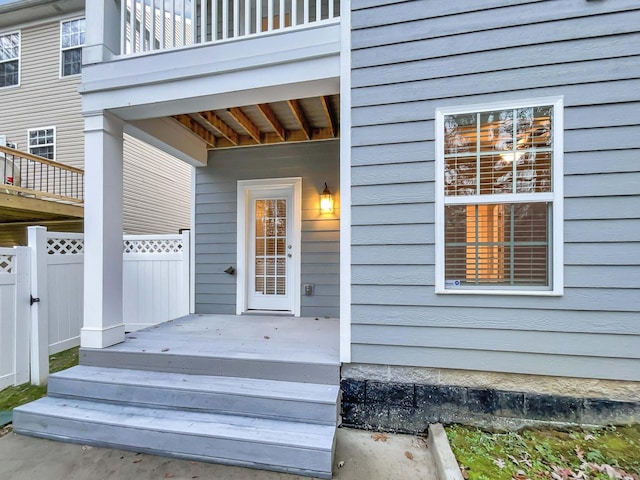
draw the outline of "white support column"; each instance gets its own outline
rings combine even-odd
[[[351,332],[351,175],[351,52],[351,2],[341,1],[341,51],[340,96],[340,201],[340,360],[344,363],[351,363],[351,344],[352,339]]]
[[[83,51],[82,59],[84,65],[103,62],[111,60],[113,56],[120,54],[121,36],[121,2],[126,9],[124,0],[92,0],[86,2],[85,8],[86,22],[86,41]],[[135,34],[132,28],[132,39]]]
[[[28,230],[28,244],[31,251],[30,271],[31,283],[31,295],[36,301],[31,307],[30,346],[31,372],[31,383],[35,385],[42,385],[47,383],[49,372],[49,333],[48,310],[47,263],[47,228],[40,226],[30,226]]]
[[[104,113],[85,117],[85,196],[84,295],[84,323],[81,333],[81,347],[102,348],[122,342],[124,337],[122,290],[123,252],[122,200],[123,194],[123,121],[110,114]]]

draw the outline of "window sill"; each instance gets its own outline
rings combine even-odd
[[[563,290],[510,290],[488,289],[480,290],[482,289],[440,289],[436,288],[435,293],[439,295],[490,295],[497,296],[495,295],[510,296],[530,296],[553,297],[558,297],[563,296]]]

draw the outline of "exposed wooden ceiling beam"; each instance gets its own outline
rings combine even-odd
[[[235,145],[238,145],[239,139],[239,135],[230,127],[215,114],[211,111],[205,111],[197,114],[200,119],[205,123],[218,132],[225,138]]]
[[[216,147],[216,138],[214,134],[209,131],[197,122],[187,115],[177,115],[172,117],[181,124],[188,129],[194,134],[202,139],[211,147]]]
[[[223,138],[218,138],[216,148],[226,148],[238,146],[240,147],[247,146],[255,146],[256,144],[255,140],[248,135],[239,135],[239,143],[236,145]],[[326,140],[335,138],[331,129],[327,128],[312,128],[311,133],[311,140]],[[273,132],[269,132],[261,134],[261,145],[281,143],[285,142],[279,135]],[[288,131],[286,137],[286,142],[302,142],[308,140],[305,133],[301,130],[297,130],[293,131]]]
[[[311,128],[310,137],[309,139],[303,130],[288,131],[286,141],[289,142],[299,142],[309,140],[323,140],[335,138],[331,129],[327,128]],[[283,142],[275,134],[271,133],[263,134],[263,143],[266,144]]]
[[[280,139],[282,141],[284,141],[286,137],[286,132],[280,122],[271,108],[268,104],[258,104],[257,107],[264,117],[274,130],[276,134]]]
[[[335,138],[337,134],[337,128],[338,128],[336,119],[335,112],[331,104],[330,97],[326,96],[319,97],[323,109],[325,114],[328,125],[332,132]]]
[[[253,138],[257,143],[261,143],[261,137],[259,128],[252,122],[240,108],[235,107],[227,109],[227,111],[236,122],[242,126],[252,139]]]
[[[306,135],[307,140],[311,140],[311,129],[305,114],[298,100],[288,100],[287,102],[293,114],[305,135]]]

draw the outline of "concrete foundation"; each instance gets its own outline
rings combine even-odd
[[[598,425],[640,423],[640,395],[634,394],[640,385],[630,382],[621,382],[500,374],[416,368],[404,368],[375,365],[345,365],[342,369],[342,417],[344,425],[361,428],[405,432],[424,432],[430,423],[458,423],[500,430],[513,430],[528,426],[555,425]]]
[[[416,367],[403,367],[384,365],[354,364],[344,364],[342,368],[342,378],[349,378],[357,380],[370,380],[382,382],[389,382],[408,383],[476,388],[487,388],[501,390],[564,396],[568,395],[585,398],[605,398],[610,400],[635,402],[640,401],[640,382],[544,376],[493,372],[473,371]]]

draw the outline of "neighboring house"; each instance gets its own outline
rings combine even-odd
[[[116,263],[105,252],[119,243],[120,218],[100,209],[103,201],[119,190],[119,179],[109,171],[124,131],[133,131],[197,166],[194,192],[195,282],[194,314],[286,313],[311,318],[339,317],[343,423],[359,427],[421,431],[432,421],[512,425],[538,421],[600,422],[637,420],[640,410],[640,165],[637,160],[640,143],[640,4],[635,0],[596,1],[482,0],[471,2],[356,0],[349,2],[263,2],[264,10],[255,14],[256,2],[187,2],[187,17],[196,19],[195,37],[187,41],[174,32],[167,41],[145,41],[166,35],[156,23],[137,26],[138,42],[122,36],[132,15],[115,7],[118,2],[95,0],[87,13],[88,33],[81,88],[85,118],[85,139],[96,161],[87,165],[86,177],[103,186],[88,193],[86,209],[102,226],[86,233],[86,282],[84,347],[100,350],[124,340],[122,321],[107,306],[120,302]],[[326,183],[335,203],[332,210],[319,210]],[[275,16],[288,18],[292,28],[277,29]]]
[[[82,49],[85,42],[86,25],[83,1],[73,0],[64,2],[16,1],[0,6],[0,141],[20,150],[71,166],[81,168],[92,159],[90,152],[85,156],[81,95],[77,92],[81,81]],[[191,167],[169,155],[129,135],[125,135],[123,179],[124,213],[122,230],[130,234],[175,233],[180,229],[189,227],[190,209]],[[0,226],[0,243],[4,245],[25,244],[25,223],[43,224],[51,230],[82,231],[82,218],[59,220],[36,219],[35,213],[30,219],[24,212],[18,221],[11,221],[11,215],[3,216]]]

